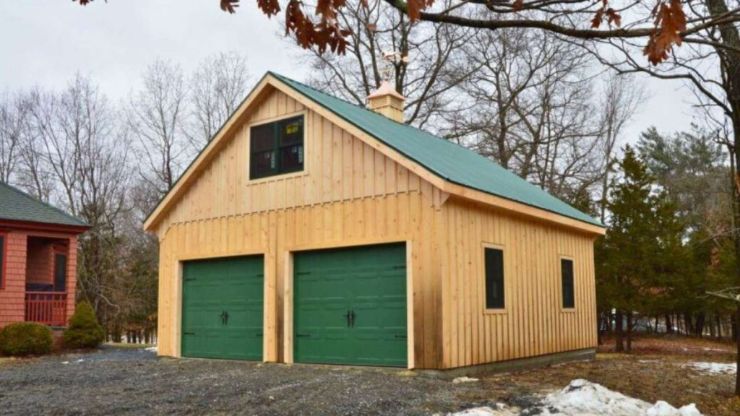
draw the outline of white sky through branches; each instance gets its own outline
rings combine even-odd
[[[269,19],[260,12],[253,1],[245,1],[234,16],[220,11],[217,0],[97,0],[84,8],[69,0],[0,0],[0,92],[37,86],[45,88],[62,88],[77,71],[92,77],[106,95],[114,102],[124,98],[136,85],[147,65],[159,56],[177,63],[188,73],[204,58],[216,52],[235,51],[247,55],[250,74],[254,81],[268,69],[302,80],[307,71],[297,58],[300,52],[281,33],[280,25],[275,18]],[[628,141],[634,141],[639,133],[652,125],[666,133],[689,128],[695,114],[690,105],[694,98],[688,88],[681,83],[644,79],[643,86],[648,90],[647,101],[629,124],[624,136]]]

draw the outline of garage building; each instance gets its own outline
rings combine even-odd
[[[282,76],[268,72],[146,220],[145,228],[158,236],[160,244],[159,301],[159,355],[233,359],[294,363],[319,363],[445,369],[569,352],[590,352],[596,346],[596,318],[593,241],[605,231],[597,221],[470,150],[403,123],[403,97],[385,83],[368,98],[368,108],[354,105]]]

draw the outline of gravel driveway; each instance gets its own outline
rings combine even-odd
[[[0,415],[52,414],[58,415],[161,414],[340,415],[384,415],[444,413],[487,403],[485,390],[480,383],[454,384],[447,380],[412,375],[397,369],[265,364],[230,361],[156,358],[153,352],[137,349],[106,348],[98,352],[53,356],[30,360],[14,360],[0,365]]]

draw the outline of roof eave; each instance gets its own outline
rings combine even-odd
[[[60,232],[74,234],[81,234],[93,227],[85,224],[76,225],[70,224],[49,223],[45,222],[22,220],[0,218],[0,228],[41,231]]]
[[[267,72],[253,88],[240,104],[236,111],[231,115],[216,133],[212,139],[199,153],[176,181],[171,189],[162,198],[145,220],[143,224],[143,229],[150,232],[154,232],[158,224],[161,220],[168,207],[176,197],[180,195],[185,189],[197,168],[207,162],[212,156],[222,145],[223,137],[227,136],[237,125],[238,121],[250,106],[259,98],[266,88],[270,86],[270,80],[277,80],[271,72]]]

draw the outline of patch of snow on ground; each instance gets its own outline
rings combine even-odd
[[[593,415],[610,416],[703,416],[693,404],[687,405],[678,409],[663,401],[659,401],[653,405],[647,402],[624,395],[583,379],[578,379],[570,382],[568,386],[561,390],[542,397],[540,403],[526,409],[509,408],[504,406],[498,406],[496,410],[486,407],[476,408],[453,414],[452,416],[495,416],[528,415],[536,414],[543,416],[561,415],[566,416],[589,416]]]
[[[465,376],[461,376],[463,377],[458,377],[453,380],[452,383],[455,384],[471,382],[475,382],[480,381],[476,378],[473,378]]]
[[[704,347],[703,350],[706,351],[727,352],[730,353],[733,351],[731,350],[719,348],[714,348]]]
[[[157,346],[152,346],[154,347],[149,347],[145,349],[146,351],[155,352],[156,354],[157,350]]]
[[[737,371],[737,367],[736,363],[727,363],[705,362],[693,362],[684,365],[685,367],[689,367],[699,371],[711,374],[735,374]]]

